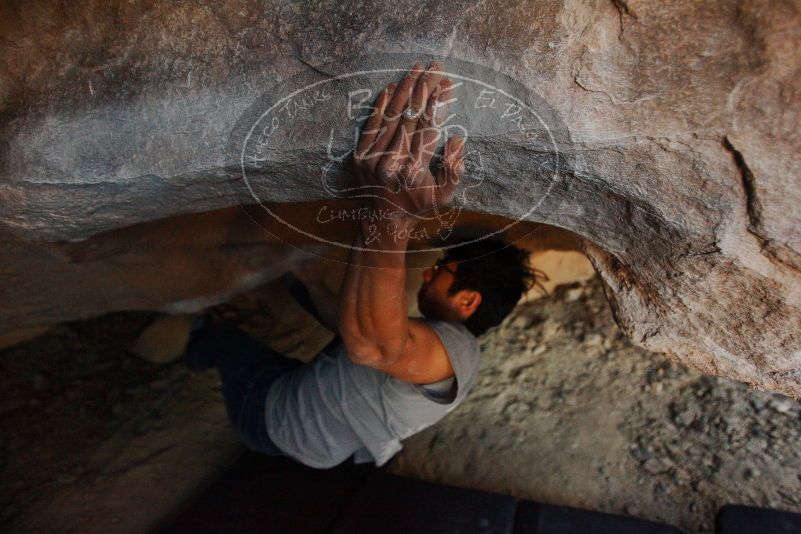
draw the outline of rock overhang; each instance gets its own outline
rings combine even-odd
[[[273,2],[244,2],[211,7],[191,2],[175,5],[109,3],[99,10],[89,3],[4,7],[8,40],[3,47],[1,222],[13,249],[53,277],[63,266],[43,266],[52,256],[32,250],[56,241],[77,241],[114,229],[184,213],[201,212],[253,202],[231,144],[238,125],[261,100],[299,76],[317,80],[358,68],[397,67],[398,50],[454,64],[473,64],[517,84],[518,93],[537,95],[563,124],[566,138],[558,140],[564,172],[555,184],[535,177],[538,152],[510,135],[475,135],[471,140],[488,171],[485,190],[464,205],[471,211],[516,217],[548,188],[546,199],[526,220],[563,227],[585,238],[585,250],[600,273],[623,329],[638,343],[662,351],[710,373],[720,374],[801,397],[801,278],[799,256],[799,138],[790,125],[800,110],[792,88],[798,86],[800,59],[785,45],[798,39],[799,13],[792,3],[747,2],[737,8],[683,3],[661,9],[633,3],[546,3],[510,6],[478,1],[447,12],[432,4],[406,6],[382,2],[290,8]],[[308,181],[308,165],[324,166],[329,117],[324,115],[298,130],[306,140],[279,152],[263,172],[257,196],[266,201],[288,202],[326,198],[320,180]],[[5,314],[7,325],[36,324],[36,304]],[[333,135],[335,153],[347,151],[348,135]],[[25,276],[11,268],[6,280]],[[38,290],[29,281],[16,289]],[[121,309],[122,302],[109,302],[108,309]]]

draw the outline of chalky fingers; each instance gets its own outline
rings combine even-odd
[[[395,89],[396,85],[394,83],[387,86],[379,95],[376,100],[373,111],[364,127],[354,154],[354,158],[357,165],[361,168],[369,168],[367,158],[371,148],[381,132],[381,128],[383,123],[385,110]]]
[[[381,130],[370,151],[367,163],[367,167],[370,171],[374,171],[382,159],[387,156],[386,152],[396,133],[401,115],[407,106],[418,79],[422,72],[422,68],[417,62],[395,89],[383,115]]]
[[[446,101],[451,93],[452,82],[446,78],[434,89],[427,102],[426,106],[418,122],[418,127],[414,134],[411,145],[411,156],[420,167],[427,169],[435,152],[441,133],[440,128],[444,119],[447,115],[449,106]]]

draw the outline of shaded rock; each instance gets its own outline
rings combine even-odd
[[[447,67],[505,84],[550,121],[561,124],[558,160],[543,158],[542,146],[527,145],[521,134],[472,113],[459,116],[469,127],[469,176],[484,179],[479,193],[465,198],[465,210],[557,226],[575,234],[601,277],[623,331],[639,345],[668,354],[694,367],[801,399],[801,197],[800,72],[801,14],[796,3],[756,0],[727,4],[689,2],[641,4],[625,9],[615,2],[455,3],[447,11],[431,1],[413,5],[376,1],[295,6],[248,0],[209,7],[203,3],[55,2],[7,2],[0,9],[5,38],[0,46],[1,173],[0,232],[4,302],[15,303],[0,310],[0,333],[131,308],[191,313],[279,275],[293,261],[290,252],[254,231],[235,233],[236,217],[181,241],[116,233],[91,241],[92,236],[179,214],[206,212],[256,202],[241,179],[239,153],[229,148],[235,131],[290,88],[354,70],[407,68],[411,57],[383,55],[389,49],[446,59]],[[301,118],[255,167],[258,198],[268,203],[331,199],[317,174],[333,154],[344,154],[352,147],[353,117],[324,110]],[[337,164],[333,181],[347,186],[347,169]],[[330,102],[348,102],[344,88]],[[559,163],[558,180],[549,171]]]
[[[767,405],[767,400],[759,396],[755,396],[755,397],[749,400],[749,404],[753,409],[756,413],[760,413]]]
[[[149,386],[152,391],[156,392],[160,392],[166,390],[169,386],[169,381],[162,379],[157,379],[150,382]]]
[[[0,349],[34,338],[46,332],[50,329],[50,326],[45,325],[43,326],[38,326],[23,328],[16,330],[9,331],[1,335],[0,336]]]
[[[660,381],[655,383],[649,384],[647,387],[648,391],[652,394],[657,395],[661,393],[663,389],[663,385]]]
[[[583,341],[584,344],[590,347],[598,347],[602,346],[604,342],[604,338],[599,334],[595,333],[592,333],[584,336]]]
[[[50,380],[46,374],[42,373],[35,373],[32,378],[32,384],[35,392],[42,392],[48,389],[50,384]]]
[[[575,287],[577,288],[572,288],[567,291],[565,295],[565,300],[568,302],[573,302],[580,299],[583,295],[584,292],[582,287]]]
[[[779,413],[786,414],[790,414],[799,411],[799,403],[789,398],[782,396],[776,396],[768,402],[768,407]]]
[[[703,414],[703,411],[699,405],[691,401],[680,401],[671,403],[670,407],[671,417],[673,421],[680,427],[688,427],[700,421]]]
[[[530,318],[523,316],[517,316],[511,321],[509,326],[514,329],[524,329],[528,327],[530,323]]]
[[[668,459],[664,458],[651,458],[644,462],[643,467],[648,473],[654,474],[665,473],[673,467],[673,462]]]
[[[531,257],[531,264],[536,268],[544,272],[548,278],[541,283],[547,294],[552,294],[559,285],[571,284],[589,280],[595,276],[595,270],[585,255],[577,251],[552,250],[535,250]],[[544,296],[542,292],[533,288],[522,300],[527,301]],[[539,231],[535,237],[538,241],[545,241],[543,232]],[[565,240],[550,245],[561,248],[565,246]]]
[[[141,358],[152,363],[160,364],[170,362],[181,356],[188,340],[192,316],[166,316],[156,320],[143,331],[131,347],[131,351]],[[156,381],[150,385],[155,390],[153,384],[157,382],[164,382],[162,389],[166,388],[166,381]]]
[[[131,428],[131,432],[135,435],[142,435],[147,433],[153,428],[154,422],[146,418],[140,418],[133,422]]]
[[[689,485],[692,480],[692,475],[688,471],[680,467],[675,469],[675,473],[674,474],[676,482],[681,485]]]
[[[742,471],[742,476],[744,480],[750,480],[757,477],[761,474],[760,470],[753,466],[745,466]]]
[[[644,463],[650,459],[651,459],[651,452],[646,448],[640,445],[636,444],[630,448],[630,453],[633,458],[639,461]]]

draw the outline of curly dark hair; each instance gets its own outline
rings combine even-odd
[[[448,292],[451,296],[463,289],[475,290],[481,294],[482,300],[478,307],[464,324],[477,338],[490,328],[499,324],[509,315],[524,293],[533,287],[537,287],[544,292],[541,281],[547,280],[547,275],[529,265],[529,251],[511,245],[499,239],[486,239],[479,241],[449,248],[442,262],[458,263],[453,282]]]

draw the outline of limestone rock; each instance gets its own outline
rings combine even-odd
[[[134,342],[130,350],[139,357],[152,363],[159,364],[170,362],[181,356],[188,340],[193,316],[176,315],[163,317],[156,320],[145,329]],[[151,389],[156,389],[152,382]]]
[[[348,102],[350,81],[331,82],[344,72],[407,68],[410,57],[442,59],[452,72],[493,84],[535,109],[555,131],[556,159],[522,132],[499,129],[500,122],[461,110],[470,131],[468,169],[481,186],[462,206],[470,212],[556,226],[574,234],[602,278],[621,329],[638,344],[667,353],[696,368],[801,398],[801,133],[801,54],[801,8],[794,0],[749,0],[733,3],[679,1],[670,4],[633,1],[428,2],[394,1],[290,3],[254,0],[165,3],[84,0],[4,3],[0,10],[3,39],[0,43],[0,253],[2,257],[1,332],[128,308],[190,312],[286,271],[304,253],[244,226],[242,204],[328,199],[328,184],[309,170],[331,169],[335,186],[349,184],[345,159],[325,167],[352,146],[353,117],[300,107],[292,127],[257,160],[241,165],[238,143],[269,105],[298,84],[329,83],[331,102]],[[482,96],[475,83],[465,81],[463,102]],[[243,167],[259,179],[246,187],[241,177]],[[214,225],[202,226],[211,210],[222,210]]]

